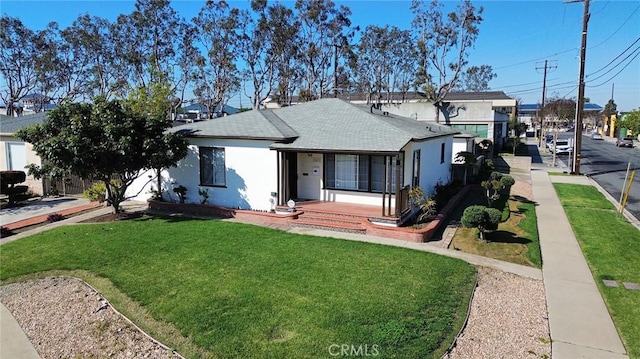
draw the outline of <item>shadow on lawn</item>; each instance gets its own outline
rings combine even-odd
[[[490,243],[501,243],[522,244],[527,244],[532,242],[531,240],[515,235],[511,232],[502,230],[498,230],[485,233],[485,239]]]

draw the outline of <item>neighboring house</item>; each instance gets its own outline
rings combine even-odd
[[[439,120],[441,124],[448,125],[457,129],[477,134],[478,140],[489,139],[498,150],[505,144],[508,137],[508,130],[509,114],[515,112],[516,100],[508,96],[503,91],[490,91],[488,92],[450,92],[444,99],[445,104],[444,109],[440,111]],[[387,94],[383,94],[379,100],[365,94],[340,94],[339,98],[354,103],[374,105],[379,103],[378,108],[382,111],[414,119],[418,121],[424,121],[431,122],[435,121],[436,108],[423,92],[394,92]],[[279,107],[271,101],[264,105],[268,108],[274,108]],[[290,102],[295,105],[298,100],[295,96]]]
[[[527,124],[527,136],[531,137],[535,136],[535,131],[540,129],[539,116],[541,105],[539,104],[520,104],[518,107],[518,122]],[[603,109],[601,106],[593,103],[585,103],[583,108],[584,118],[583,125],[588,125],[594,128],[601,127],[600,114]],[[545,124],[549,120],[549,116],[545,116]]]
[[[199,120],[208,118],[208,112],[207,108],[203,105],[199,103],[195,103],[188,106],[181,108],[184,112],[185,117],[182,118],[185,120]],[[235,114],[241,111],[237,110],[239,109],[226,105],[218,105],[216,108],[214,117],[220,117]]]
[[[47,117],[45,112],[17,117],[13,117],[4,115],[0,115],[0,170],[18,170],[28,172],[25,168],[28,164],[32,164],[41,165],[41,159],[33,150],[33,146],[15,137],[14,134],[21,129],[36,124],[43,123]],[[34,179],[32,176],[27,176],[26,184],[34,194],[43,195],[43,181]]]
[[[290,200],[315,200],[380,206],[383,214],[395,217],[400,210],[398,191],[406,191],[406,186],[418,185],[431,195],[437,183],[450,183],[453,139],[458,132],[450,127],[433,123],[426,123],[378,111],[368,106],[355,105],[339,99],[318,100],[279,109],[258,111],[254,110],[233,115],[174,127],[171,131],[183,133],[189,140],[189,154],[178,165],[163,172],[164,196],[177,201],[172,189],[181,185],[187,188],[186,203],[200,203],[199,190],[209,190],[209,203],[231,208],[266,211],[274,209],[274,205],[284,205]],[[129,189],[131,194],[142,193],[137,199],[149,198],[149,188],[143,188],[141,180]]]

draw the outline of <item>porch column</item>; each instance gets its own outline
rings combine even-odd
[[[385,156],[383,170],[383,177],[382,198],[382,217],[386,216],[385,206],[387,191],[386,193],[387,187],[387,166],[388,156]]]

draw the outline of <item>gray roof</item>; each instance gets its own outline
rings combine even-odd
[[[509,100],[514,98],[508,96],[502,91],[487,91],[483,92],[450,92],[445,96],[444,100],[447,101],[482,100]]]
[[[433,123],[427,123],[374,110],[366,106],[352,104],[339,99],[327,98],[279,109],[260,111],[255,110],[220,118],[174,127],[173,131],[185,133],[189,137],[199,137],[251,139],[271,139],[276,141],[270,148],[276,149],[315,152],[366,152],[383,153],[398,152],[410,141],[418,141],[457,134],[459,131],[450,127]]]
[[[0,133],[5,134],[11,135],[23,128],[28,127],[35,124],[40,124],[44,122],[47,118],[47,112],[41,112],[39,113],[33,114],[17,117],[12,116],[0,115]]]
[[[187,137],[231,138],[234,139],[257,139],[280,141],[285,141],[290,140],[296,136],[296,133],[282,124],[280,120],[267,113],[271,111],[257,111],[253,110],[232,115],[176,126],[169,131],[182,133]]]

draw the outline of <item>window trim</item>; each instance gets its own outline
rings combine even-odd
[[[443,141],[443,143],[441,143],[441,149],[440,164],[446,163],[445,162],[445,155],[446,145]]]
[[[199,182],[200,182],[199,186],[208,187],[227,188],[226,175],[226,151],[224,147],[208,146],[198,146],[199,156],[199,171],[200,169],[199,178]],[[212,150],[212,154],[213,154],[215,158],[215,155],[216,150],[221,150],[223,154],[223,165],[222,184],[204,183],[203,172],[203,165],[202,151],[203,149],[208,150]],[[215,167],[212,163],[212,170],[215,177]]]

